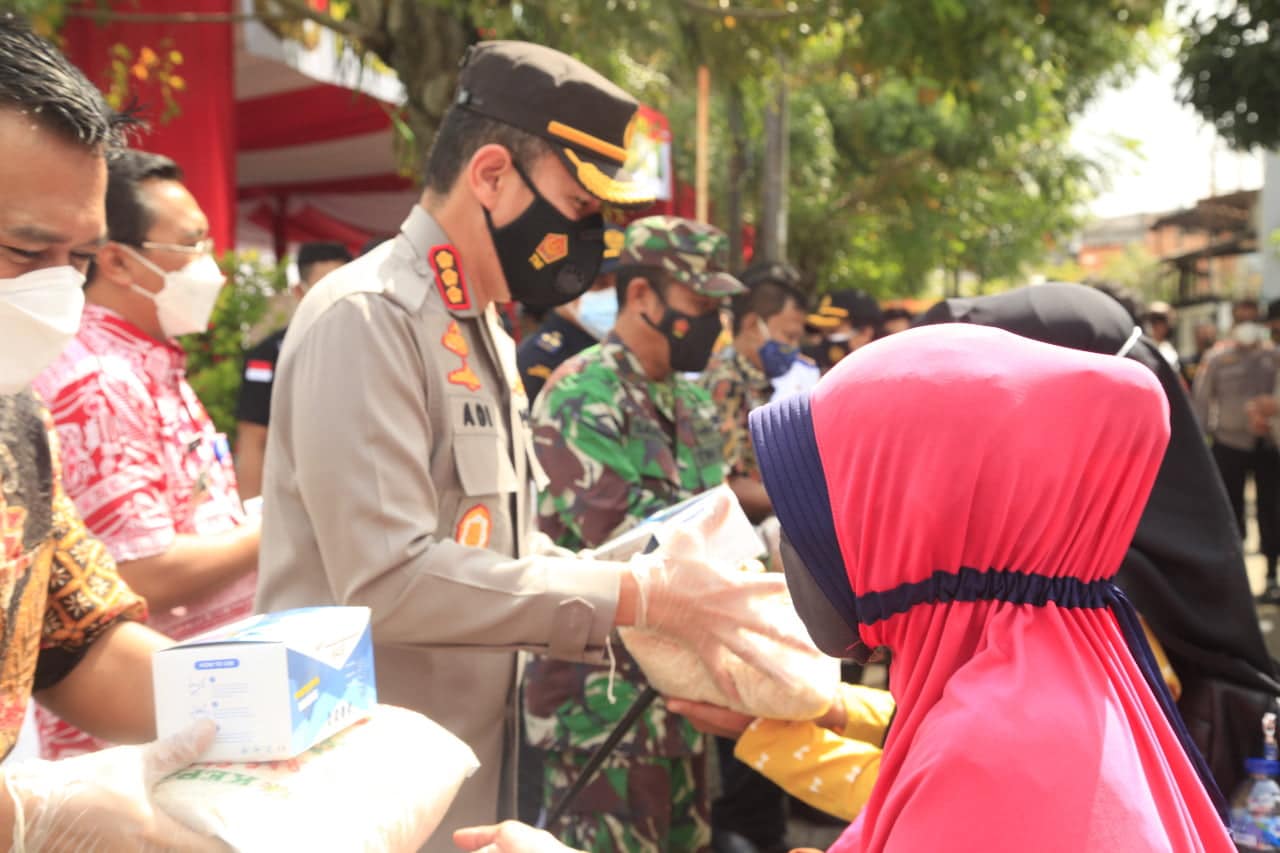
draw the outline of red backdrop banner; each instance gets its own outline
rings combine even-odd
[[[234,35],[231,23],[119,22],[100,25],[86,18],[72,18],[64,27],[65,49],[69,58],[106,92],[112,84],[113,48],[121,44],[128,52],[124,61],[130,70],[130,86],[151,129],[133,142],[136,147],[170,156],[185,170],[186,184],[209,217],[212,236],[220,250],[233,247],[236,210],[234,64]],[[144,13],[172,14],[178,5],[182,12],[231,13],[233,0],[183,0],[179,5],[170,0],[114,0],[106,6],[124,15]],[[167,120],[160,119],[166,107],[157,68],[144,69],[146,80],[131,72],[145,48],[155,53],[181,81],[172,93],[180,112]],[[172,64],[172,51],[181,56],[181,63]]]

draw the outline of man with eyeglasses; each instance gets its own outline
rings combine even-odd
[[[126,581],[149,601],[152,626],[180,640],[252,613],[260,524],[245,515],[237,489],[228,441],[217,429],[185,378],[185,355],[175,337],[205,331],[224,278],[213,258],[206,217],[182,181],[182,171],[168,157],[126,150],[109,162],[106,207],[108,239],[89,270],[82,321],[75,339],[34,384],[51,409],[63,448],[64,484],[90,530],[106,544]],[[96,748],[95,742],[50,715],[39,715],[44,757],[59,758]]]

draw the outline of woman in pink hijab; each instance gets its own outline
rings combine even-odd
[[[763,478],[785,534],[783,560],[794,601],[820,648],[837,656],[856,657],[881,646],[891,651],[890,689],[898,705],[870,802],[833,851],[1067,851],[1234,851],[1223,821],[1221,799],[1173,708],[1131,607],[1111,581],[1131,540],[1169,439],[1167,400],[1151,371],[1123,359],[1046,345],[988,327],[939,326],[908,331],[864,348],[841,362],[807,397],[791,398],[752,413],[751,427]]]

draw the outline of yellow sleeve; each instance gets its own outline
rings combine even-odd
[[[844,737],[876,745],[883,745],[885,734],[897,706],[889,691],[858,685],[842,683],[839,700],[844,702],[846,713],[846,721],[843,733]]]
[[[1162,646],[1143,617],[1138,615],[1145,634],[1163,678],[1174,700],[1180,700],[1182,689],[1180,679],[1171,664]]]
[[[857,816],[869,798],[879,771],[881,749],[871,744],[843,737],[812,722],[794,722],[760,719],[751,724],[737,742],[735,756],[802,801],[832,815],[851,821]]]

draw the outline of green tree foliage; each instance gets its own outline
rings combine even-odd
[[[564,0],[555,4],[524,4],[520,15],[491,10],[486,21],[500,33],[546,41],[604,69],[643,99],[667,112],[676,128],[678,173],[692,174],[694,71],[703,62],[711,68],[717,93],[712,125],[714,210],[720,211],[732,178],[726,169],[733,146],[727,112],[728,90],[735,87],[745,100],[746,186],[759,188],[762,116],[773,80],[783,74],[791,93],[790,254],[817,289],[857,285],[883,295],[916,293],[934,268],[973,272],[983,278],[1013,275],[1022,264],[1043,254],[1048,242],[1073,231],[1096,174],[1094,165],[1069,150],[1069,124],[1103,85],[1119,80],[1142,60],[1146,33],[1160,15],[1162,3],[1104,0],[1057,2],[809,2],[702,3],[697,0]],[[556,11],[534,15],[532,6]]]
[[[243,355],[252,335],[282,326],[287,318],[274,308],[278,303],[277,296],[287,289],[285,265],[267,262],[255,252],[225,254],[220,263],[229,280],[218,298],[209,328],[205,333],[185,336],[180,340],[187,353],[187,373],[190,384],[206,407],[219,430],[226,433],[234,445],[236,423],[235,410],[242,374]]]
[[[402,127],[413,152],[424,152],[454,89],[457,64],[468,44],[483,37],[527,38],[577,55],[673,119],[677,173],[691,180],[696,68],[706,64],[713,74],[713,218],[724,226],[729,190],[736,184],[745,190],[744,220],[756,220],[762,171],[762,114],[778,79],[785,81],[791,94],[790,253],[816,289],[857,285],[885,295],[920,291],[929,272],[938,268],[993,278],[1010,275],[1072,229],[1094,177],[1094,165],[1071,153],[1066,140],[1070,124],[1101,87],[1128,73],[1143,55],[1144,35],[1160,16],[1163,0],[753,0],[332,0],[323,13],[304,0],[256,0],[255,10],[276,22],[293,17],[319,22],[398,71],[409,94]],[[732,102],[743,104],[736,123],[727,112]],[[745,154],[731,170],[732,151]]]
[[[1280,39],[1271,39],[1272,31],[1280,25],[1280,0],[1238,0],[1224,6],[1215,14],[1196,14],[1185,30],[1179,83],[1181,99],[1192,106],[1235,149],[1274,148],[1280,145],[1280,112],[1275,109],[1280,100]]]

